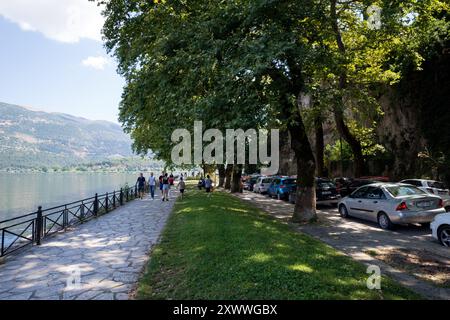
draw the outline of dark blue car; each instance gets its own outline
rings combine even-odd
[[[276,197],[279,199],[288,199],[290,191],[296,186],[296,180],[295,178],[283,177],[276,177],[273,181],[269,187],[267,192],[270,197]]]

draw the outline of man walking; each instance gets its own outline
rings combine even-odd
[[[156,184],[156,177],[155,179],[154,175],[152,171],[149,178],[149,187],[152,200],[154,200],[154,196]]]
[[[181,176],[180,181],[178,184],[178,188],[180,192],[180,196],[182,200],[183,198],[183,197],[186,185],[183,179],[183,176],[182,178]]]
[[[143,199],[145,188],[146,179],[145,178],[143,175],[143,173],[140,173],[140,175],[137,180],[137,183],[139,195],[140,199]]]

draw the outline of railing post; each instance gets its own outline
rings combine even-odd
[[[42,229],[43,221],[42,208],[40,205],[38,208],[36,221],[35,232],[36,245],[41,245]]]
[[[96,192],[94,202],[94,215],[97,216],[98,212],[98,195]]]
[[[1,245],[0,257],[3,257],[4,253],[4,245],[5,233],[3,228],[2,232],[2,236]],[[34,236],[33,237],[34,239]]]
[[[119,202],[121,207],[123,204],[123,197],[124,199],[123,194],[123,188],[120,189]]]
[[[66,228],[68,225],[68,213],[67,206],[66,204],[63,212],[63,228]]]
[[[114,189],[113,196],[113,207],[115,210],[116,206],[116,192]]]
[[[105,204],[105,210],[107,214],[108,211],[109,201],[109,197],[108,193],[106,193]]]
[[[84,220],[85,214],[85,208],[84,201],[81,202],[80,211],[80,220]]]

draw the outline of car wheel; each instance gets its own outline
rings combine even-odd
[[[341,205],[339,208],[339,212],[341,217],[344,218],[348,218],[349,216],[348,211],[345,205]]]
[[[441,244],[445,246],[446,247],[450,247],[450,225],[442,225],[444,226],[440,226],[437,232],[438,238]]]
[[[380,227],[381,228],[385,230],[391,230],[395,227],[394,226],[391,221],[387,214],[382,212],[378,216],[378,224]]]

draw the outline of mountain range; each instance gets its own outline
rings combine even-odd
[[[124,133],[121,127],[117,124],[105,121],[95,121],[60,113],[50,113],[39,111],[34,111],[24,107],[0,102],[0,170],[11,168],[61,167],[121,158],[133,156],[130,137]]]

